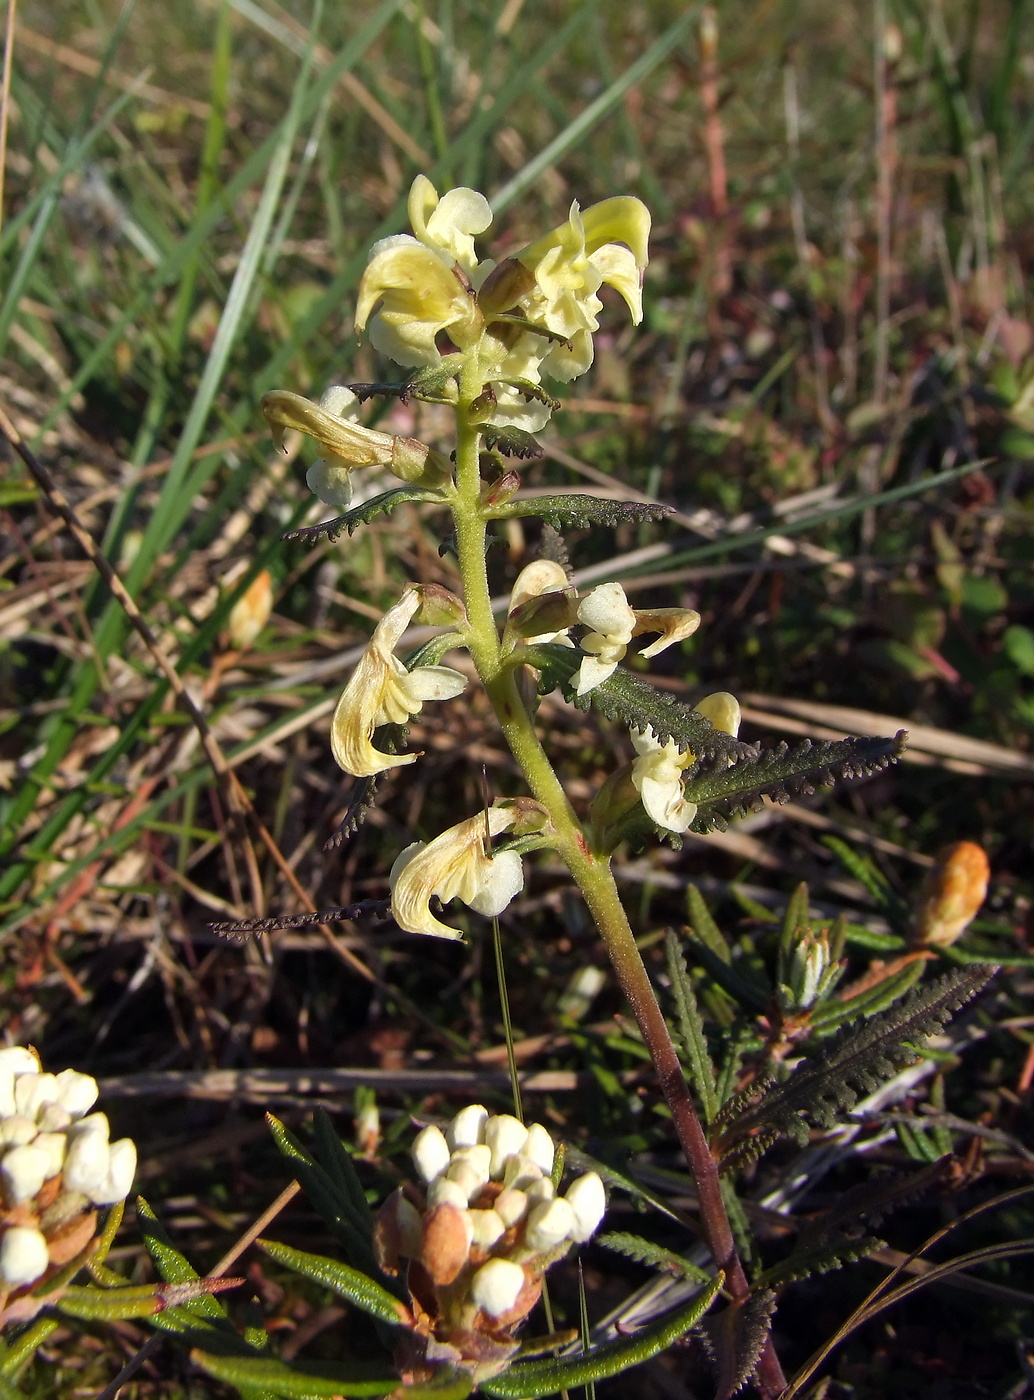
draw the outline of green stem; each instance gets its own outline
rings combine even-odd
[[[721,1192],[717,1168],[695,1109],[670,1034],[619,895],[608,856],[595,855],[541,742],[518,688],[514,668],[505,663],[492,610],[485,555],[486,527],[480,502],[479,431],[469,423],[469,408],[481,385],[461,387],[458,417],[456,490],[452,502],[458,556],[469,624],[468,647],[505,737],[533,795],[548,812],[554,835],[553,843],[586,900],[656,1068],[662,1092],[696,1184],[703,1234],[716,1265],[726,1273],[726,1288],[736,1302],[744,1301],[751,1291],[739,1259]],[[759,1382],[765,1394],[776,1395],[786,1385],[773,1349],[768,1343],[759,1368]]]

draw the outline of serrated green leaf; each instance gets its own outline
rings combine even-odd
[[[885,1242],[875,1237],[863,1237],[855,1239],[844,1239],[826,1242],[811,1249],[793,1252],[790,1256],[762,1273],[758,1281],[769,1287],[776,1288],[797,1280],[838,1270],[847,1264],[862,1260],[879,1248],[885,1248]]]
[[[345,1369],[339,1366],[300,1363],[290,1365],[272,1358],[225,1356],[195,1348],[190,1353],[192,1362],[215,1379],[242,1388],[247,1386],[264,1389],[272,1395],[291,1400],[349,1400],[353,1397],[372,1397],[389,1395],[400,1387],[398,1377],[389,1377],[371,1367]]]
[[[502,519],[535,517],[544,519],[555,528],[590,528],[594,526],[616,526],[623,523],[640,523],[664,520],[674,513],[673,508],[659,503],[598,498],[587,494],[571,493],[539,496],[501,504],[488,512],[489,518]]]
[[[703,965],[706,971],[722,989],[742,1007],[756,1013],[763,1013],[768,1006],[769,994],[767,989],[759,985],[738,967],[716,955],[709,944],[696,937],[695,928],[691,928],[689,932],[691,937],[693,954]]]
[[[835,854],[847,871],[863,885],[892,927],[907,931],[911,921],[911,912],[906,904],[894,892],[883,874],[874,863],[837,836],[826,834],[820,838],[822,843]]]
[[[305,1252],[275,1241],[259,1240],[258,1244],[271,1258],[293,1271],[322,1285],[383,1322],[396,1326],[406,1325],[408,1310],[396,1297],[368,1276],[340,1262],[326,1257]]]
[[[710,948],[717,958],[727,964],[731,964],[732,954],[726,938],[715,921],[700,891],[694,884],[690,883],[687,887],[687,907],[693,934],[697,941]]]
[[[594,1237],[595,1243],[631,1259],[675,1276],[706,1283],[710,1282],[710,1274],[679,1255],[639,1236],[625,1232],[609,1232]]]
[[[531,1400],[606,1379],[648,1359],[669,1347],[699,1322],[716,1297],[724,1281],[724,1276],[720,1274],[688,1304],[631,1337],[605,1343],[595,1348],[588,1354],[543,1361],[517,1362],[501,1375],[481,1384],[481,1391],[500,1400]]]
[[[537,459],[543,456],[543,449],[531,433],[514,427],[495,427],[487,424],[483,430],[483,439],[487,448],[494,450],[505,456],[510,456],[525,460]]]
[[[842,1001],[833,1000],[818,1008],[812,1014],[809,1025],[813,1034],[828,1034],[850,1021],[874,1015],[884,1010],[902,997],[921,979],[924,968],[924,959],[917,959],[895,973],[855,996]]]
[[[698,1009],[691,978],[686,968],[681,947],[675,933],[669,932],[666,939],[667,960],[672,990],[675,998],[679,1029],[679,1036],[690,1071],[692,1081],[701,1104],[705,1123],[712,1122],[719,1108],[714,1067],[707,1044],[703,1021]]]
[[[324,538],[334,542],[346,531],[350,535],[362,524],[368,523],[378,515],[389,513],[399,505],[408,502],[442,501],[441,494],[430,488],[411,486],[404,486],[381,493],[339,517],[308,527],[304,527],[290,531],[281,536],[282,541],[297,541],[312,545]]]

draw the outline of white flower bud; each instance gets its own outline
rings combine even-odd
[[[479,1104],[472,1104],[460,1110],[456,1115],[446,1130],[446,1139],[452,1149],[484,1143],[485,1125],[489,1116],[486,1108]]]
[[[486,1249],[491,1248],[501,1237],[505,1232],[506,1227],[503,1220],[493,1208],[488,1210],[472,1210],[468,1212],[472,1227],[472,1243]]]
[[[441,1176],[430,1183],[426,1193],[428,1209],[432,1209],[439,1205],[447,1203],[452,1204],[462,1211],[466,1208],[468,1201],[467,1193],[461,1185],[447,1177]]]
[[[435,1125],[428,1125],[417,1134],[412,1147],[412,1156],[417,1171],[424,1182],[429,1183],[446,1170],[450,1160],[450,1151],[444,1135]]]
[[[16,1110],[20,1113],[35,1120],[38,1114],[45,1104],[57,1102],[59,1094],[56,1078],[53,1074],[35,1074],[27,1073],[17,1077],[14,1088]]]
[[[606,1199],[602,1180],[596,1172],[588,1172],[575,1180],[564,1195],[574,1212],[575,1226],[571,1233],[572,1240],[581,1243],[589,1239],[602,1220],[606,1207]]]
[[[533,1123],[529,1129],[527,1139],[522,1149],[523,1153],[538,1164],[546,1176],[550,1175],[552,1171],[555,1153],[555,1145],[551,1136],[546,1128],[541,1123]]]
[[[110,1126],[105,1113],[98,1112],[78,1120],[69,1126],[68,1135],[70,1139],[79,1137],[84,1134],[97,1134],[106,1144],[110,1135]]]
[[[41,1276],[48,1268],[48,1249],[46,1240],[38,1229],[16,1226],[7,1229],[0,1240],[0,1279],[9,1288],[32,1282]]]
[[[59,1103],[52,1103],[44,1106],[39,1115],[37,1122],[38,1129],[42,1133],[64,1133],[71,1124],[72,1118],[68,1111]]]
[[[543,1252],[551,1249],[570,1237],[576,1225],[576,1219],[572,1206],[561,1197],[532,1207],[525,1232],[526,1243],[533,1250]]]
[[[469,1162],[461,1161],[450,1165],[445,1175],[447,1179],[455,1183],[464,1193],[465,1205],[479,1195],[485,1184],[485,1179],[477,1168]]]
[[[25,1202],[35,1197],[47,1176],[50,1159],[49,1153],[32,1143],[13,1147],[6,1152],[0,1165],[0,1175],[3,1179],[5,1195],[11,1203]]]
[[[108,1168],[104,1179],[98,1188],[91,1193],[91,1198],[96,1205],[109,1205],[125,1199],[131,1189],[137,1166],[137,1153],[135,1144],[129,1137],[117,1141],[110,1146]]]
[[[16,1076],[28,1073],[39,1073],[41,1068],[40,1061],[34,1050],[21,1046],[11,1046],[0,1049],[0,1075],[8,1074]]]
[[[532,1183],[541,1179],[543,1174],[540,1167],[532,1159],[521,1154],[516,1154],[506,1160],[503,1176],[504,1185],[522,1190],[527,1189]]]
[[[500,1217],[507,1229],[514,1226],[526,1215],[529,1208],[528,1196],[522,1191],[511,1188],[502,1191],[494,1203],[494,1210]]]
[[[505,1259],[495,1258],[490,1260],[475,1273],[471,1283],[471,1298],[482,1310],[491,1316],[498,1317],[509,1311],[515,1304],[524,1286],[525,1277],[523,1268]]]
[[[528,1135],[528,1130],[517,1118],[510,1115],[499,1115],[488,1118],[485,1127],[485,1141],[491,1150],[491,1177],[498,1180],[503,1174],[507,1159],[522,1151]]]
[[[21,1145],[32,1142],[38,1134],[39,1128],[36,1122],[31,1118],[18,1114],[13,1114],[0,1119],[0,1145]]]
[[[32,1143],[33,1147],[44,1152],[47,1156],[48,1163],[44,1180],[48,1180],[58,1174],[62,1169],[67,1147],[67,1138],[64,1132],[39,1133]]]
[[[463,1163],[468,1165],[479,1174],[482,1184],[489,1182],[490,1174],[491,1150],[487,1144],[482,1143],[468,1146],[457,1147],[452,1153],[449,1167]]]
[[[56,1076],[57,1096],[56,1102],[64,1108],[72,1119],[80,1119],[90,1111],[98,1096],[98,1086],[95,1078],[67,1068]]]
[[[551,1179],[547,1177],[543,1177],[529,1184],[526,1193],[530,1204],[554,1199],[556,1193],[554,1185]]]
[[[94,1130],[68,1133],[68,1148],[63,1170],[63,1184],[67,1190],[76,1191],[93,1199],[94,1192],[100,1190],[108,1175],[110,1151],[106,1131]]]

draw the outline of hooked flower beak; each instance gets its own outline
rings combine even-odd
[[[372,745],[373,730],[387,723],[402,724],[419,713],[425,701],[455,698],[465,689],[467,677],[446,666],[417,666],[410,672],[394,654],[394,649],[423,603],[423,590],[411,585],[381,620],[339,700],[332,721],[331,735],[333,756],[341,768],[354,776],[364,777],[414,762],[419,754],[386,754]]]
[[[438,920],[430,911],[429,900],[436,896],[443,904],[456,897],[480,914],[490,917],[498,915],[523,888],[523,869],[520,856],[514,850],[491,854],[487,840],[513,828],[520,818],[516,806],[495,806],[449,829],[428,844],[417,842],[404,849],[395,861],[390,876],[392,915],[403,930],[455,940],[462,939],[462,933]]]

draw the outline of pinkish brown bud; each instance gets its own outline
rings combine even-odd
[[[424,1218],[420,1258],[434,1284],[447,1285],[454,1281],[467,1261],[472,1237],[472,1230],[468,1213],[447,1202],[434,1208]]]
[[[228,630],[231,643],[237,649],[244,650],[254,642],[266,624],[271,613],[273,601],[272,577],[269,571],[264,569],[257,575],[248,588],[234,605],[229,615]]]
[[[390,1195],[377,1213],[373,1235],[374,1252],[379,1267],[386,1273],[393,1275],[397,1274],[400,1257],[411,1258],[419,1257],[422,1244],[422,1224],[418,1210],[404,1195],[401,1188]]]
[[[985,898],[990,874],[988,858],[981,846],[972,842],[962,841],[945,847],[928,873],[920,896],[913,941],[920,946],[945,947],[954,943],[961,935],[979,910]]]

